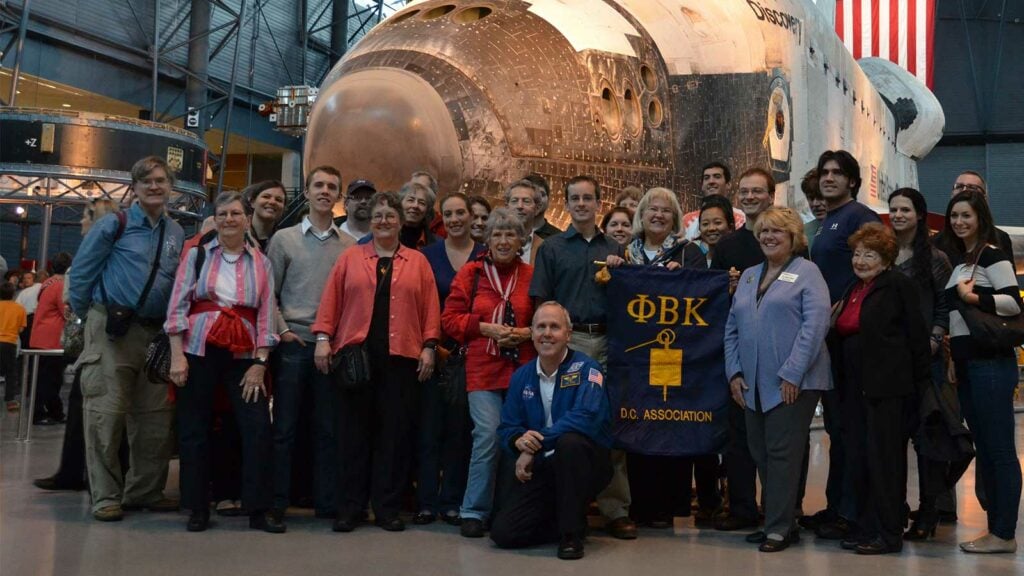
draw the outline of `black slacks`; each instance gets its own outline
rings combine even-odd
[[[233,359],[231,352],[207,344],[205,357],[186,354],[189,365],[189,375],[187,385],[177,389],[177,413],[179,432],[181,506],[194,511],[209,507],[209,491],[211,475],[211,432],[214,408],[214,390],[219,385],[223,385],[231,403],[242,438],[242,505],[251,513],[269,509],[272,501],[272,435],[268,399],[261,395],[256,402],[244,402],[240,384],[246,371],[252,364],[252,359]]]
[[[723,456],[728,484],[729,512],[731,516],[749,520],[758,518],[758,512],[756,494],[757,470],[748,445],[745,409],[730,400],[729,405],[729,443]]]
[[[670,522],[674,516],[689,516],[691,487],[688,466],[692,462],[688,458],[627,453],[627,472],[632,500],[630,507],[630,515],[636,522],[647,523],[659,521]]]
[[[532,478],[525,483],[515,480],[504,503],[492,523],[491,538],[500,548],[518,548],[556,541],[563,535],[583,537],[586,527],[586,506],[611,481],[612,471],[609,450],[597,444],[584,435],[567,432],[560,437],[551,456],[537,455],[533,465]]]
[[[337,399],[338,487],[336,497],[339,518],[354,518],[364,510],[368,497],[377,520],[386,521],[397,517],[402,507],[404,491],[412,469],[411,464],[414,443],[413,432],[417,416],[418,397],[420,385],[416,374],[417,360],[395,356],[379,356],[374,354],[371,347],[372,380],[368,387],[357,389],[339,389]]]
[[[864,396],[860,368],[855,359],[859,359],[860,335],[854,335],[843,340],[845,380],[842,399],[843,413],[842,427],[846,454],[846,467],[853,498],[857,505],[855,520],[864,538],[879,536],[890,546],[899,547],[902,543],[902,533],[906,518],[905,501],[908,432],[906,404],[911,397],[868,398]]]

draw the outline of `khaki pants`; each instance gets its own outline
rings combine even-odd
[[[626,454],[623,450],[612,449],[610,454],[613,471],[611,481],[607,486],[597,497],[597,503],[601,514],[609,520],[615,520],[622,517],[628,516],[631,497],[626,468]],[[607,370],[607,336],[573,332],[569,344],[572,349],[586,354],[601,364],[603,369]]]
[[[166,385],[153,383],[145,375],[144,366],[147,346],[160,329],[133,323],[127,334],[114,340],[109,339],[105,331],[107,315],[104,307],[94,306],[88,313],[84,337],[84,349],[80,359],[86,458],[93,511],[115,504],[146,505],[162,500],[168,472],[168,462],[172,449],[173,406],[168,402]],[[127,432],[130,453],[128,474],[123,478],[118,452],[124,432]]]

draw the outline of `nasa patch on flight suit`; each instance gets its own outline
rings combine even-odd
[[[575,372],[562,375],[560,379],[560,388],[566,388],[578,386],[580,385],[580,372]]]

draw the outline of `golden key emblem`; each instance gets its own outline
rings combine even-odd
[[[661,344],[663,348],[652,348],[649,353],[649,385],[654,386],[659,386],[663,388],[663,401],[667,401],[667,387],[682,387],[682,370],[683,350],[670,348],[671,344],[676,340],[676,335],[672,329],[663,329],[653,340],[642,343],[627,349],[627,353],[645,346],[656,344]]]

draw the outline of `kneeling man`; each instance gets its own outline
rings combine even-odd
[[[609,405],[600,365],[584,353],[568,349],[572,323],[568,311],[557,302],[546,302],[538,307],[533,317],[532,338],[539,355],[538,359],[521,367],[513,374],[503,407],[498,434],[504,448],[518,456],[515,467],[516,482],[492,524],[491,538],[500,548],[515,548],[559,541],[558,557],[564,559],[582,559],[587,505],[609,482],[612,474],[609,451],[611,443]]]

